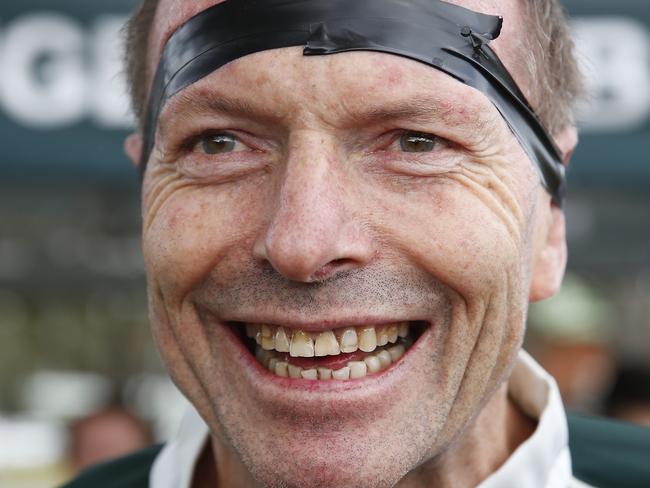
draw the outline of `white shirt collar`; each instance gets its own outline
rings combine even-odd
[[[196,464],[209,437],[209,428],[194,408],[190,405],[187,410],[174,437],[167,442],[154,461],[150,474],[149,481],[150,488],[190,488]]]
[[[570,454],[568,447],[568,430],[566,416],[557,386],[553,378],[540,367],[526,352],[522,351],[514,368],[508,385],[510,397],[525,414],[539,422],[532,436],[522,443],[502,466],[479,486],[479,488],[546,488],[569,487],[572,479]]]
[[[480,484],[478,488],[563,488],[585,486],[572,478],[570,454],[568,447],[568,432],[566,416],[556,383],[526,352],[521,351],[509,382],[509,394],[516,404],[528,415],[539,422],[532,436],[519,446],[503,466]],[[190,488],[196,463],[209,437],[209,429],[194,409],[190,408],[183,419],[177,434],[165,446],[156,458],[150,474],[150,488]]]

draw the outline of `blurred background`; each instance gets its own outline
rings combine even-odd
[[[120,29],[136,0],[91,1],[87,0],[3,0],[0,4],[0,487],[54,487],[94,460],[115,456],[167,437],[175,428],[185,403],[166,376],[149,337],[142,256],[139,245],[139,178],[122,153],[122,141],[131,124],[120,62]],[[558,380],[565,402],[571,409],[612,416],[650,425],[650,7],[647,0],[565,0],[591,94],[580,110],[581,142],[569,172],[570,196],[567,207],[570,255],[569,272],[561,294],[531,309],[526,347]]]

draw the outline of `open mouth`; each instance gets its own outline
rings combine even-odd
[[[399,361],[406,352],[420,336],[427,324],[418,320],[377,325],[343,327],[315,332],[269,324],[235,323],[230,324],[251,353],[263,367],[276,376],[288,378],[311,380],[353,380],[384,371]]]

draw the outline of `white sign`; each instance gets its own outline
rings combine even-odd
[[[589,97],[580,108],[579,121],[581,128],[586,132],[618,132],[634,130],[645,126],[650,119],[650,34],[646,26],[635,19],[624,17],[585,17],[575,19],[572,24],[578,55],[586,80]]]
[[[131,124],[125,83],[121,70],[121,46],[120,29],[126,20],[124,16],[99,16],[90,29],[86,29],[71,17],[52,12],[40,12],[26,15],[15,19],[0,30],[0,105],[15,122],[28,128],[41,129],[56,129],[68,127],[91,118],[100,128],[128,128]]]

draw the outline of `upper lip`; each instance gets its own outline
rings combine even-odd
[[[288,317],[263,317],[229,318],[224,320],[224,322],[246,324],[281,326],[292,329],[298,329],[315,332],[354,326],[378,326],[404,322],[422,321],[424,319],[409,317],[409,318],[365,316],[357,316],[355,317],[350,317],[330,319],[322,319],[311,321],[299,321],[294,318]]]

